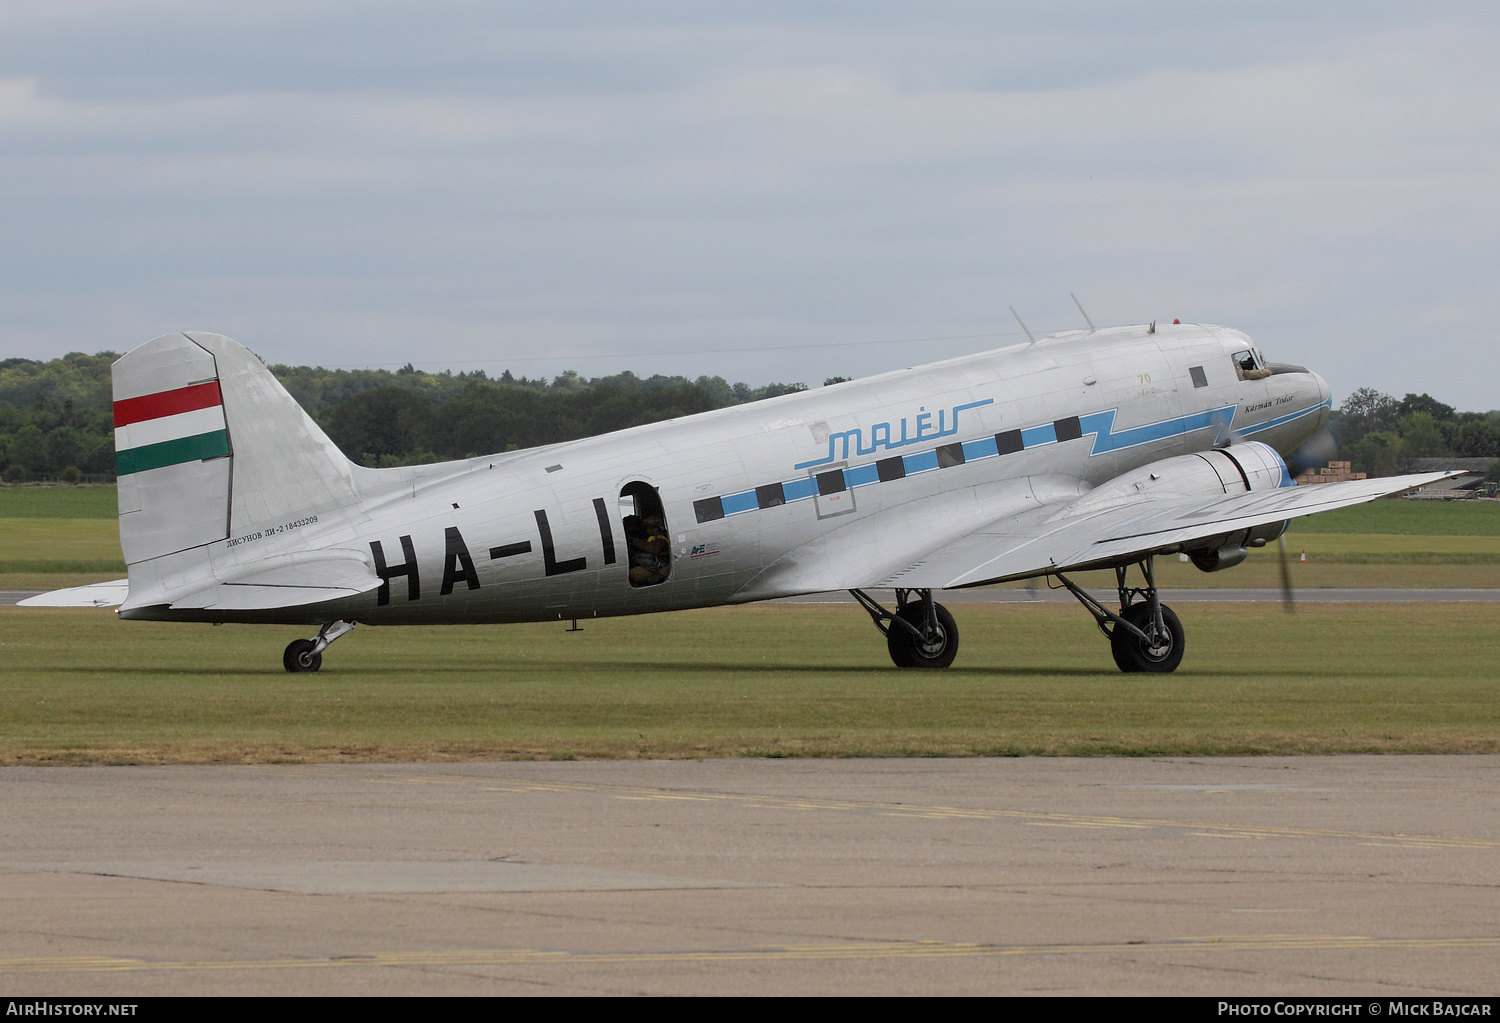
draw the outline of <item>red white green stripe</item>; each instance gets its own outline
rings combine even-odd
[[[193,461],[224,456],[230,453],[218,381],[209,382],[114,402],[115,436],[117,475],[123,475]]]

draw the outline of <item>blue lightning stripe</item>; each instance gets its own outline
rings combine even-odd
[[[1113,426],[1118,409],[1111,409],[1082,416],[1080,422],[1083,434],[1095,434],[1091,455],[1095,455],[1120,450],[1193,432],[1203,429],[1229,425],[1237,405],[1227,405],[1222,407],[1115,432]],[[1027,438],[1027,447],[1032,445]]]
[[[758,507],[755,490],[748,491],[736,494],[724,496],[722,500],[723,511],[726,516],[740,512],[752,510]]]
[[[910,475],[926,471],[938,469],[938,458],[935,450],[925,452],[913,455],[902,456],[906,474]]]
[[[992,435],[976,441],[965,442],[962,446],[966,462],[999,455],[996,440]]]
[[[1090,457],[1180,436],[1205,429],[1229,429],[1238,406],[1233,404],[1117,431],[1114,424],[1119,409],[1109,409],[1079,416],[1082,436],[1094,435]],[[816,477],[802,476],[781,482],[783,502],[787,504],[816,497],[818,493]],[[1331,405],[1331,397],[1323,402],[1238,430],[1243,435],[1250,435],[1300,419]],[[846,488],[852,489],[880,483],[880,470],[875,462],[844,468],[843,475]],[[918,453],[899,456],[904,475],[912,475],[940,469],[936,449]],[[755,488],[721,497],[725,517],[759,509],[759,500]],[[993,435],[965,442],[961,445],[965,463],[999,456],[997,439]],[[1057,442],[1056,424],[1051,422],[1021,429],[1023,450]],[[1290,482],[1290,474],[1284,469],[1284,485]]]
[[[1332,395],[1323,402],[1261,423],[1246,427],[1239,431],[1243,435],[1248,435],[1288,423],[1315,413],[1320,409],[1332,407]]]
[[[816,480],[812,477],[801,477],[783,483],[785,501],[789,503],[795,500],[809,498],[815,496],[817,492]]]

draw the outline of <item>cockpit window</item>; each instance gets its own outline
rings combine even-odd
[[[1236,352],[1232,357],[1238,378],[1242,381],[1263,379],[1271,375],[1270,371],[1266,369],[1258,351],[1252,349]]]

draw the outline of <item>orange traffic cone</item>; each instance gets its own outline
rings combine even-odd
[[[1305,564],[1307,561],[1306,552],[1303,548],[1299,560],[1299,564]]]

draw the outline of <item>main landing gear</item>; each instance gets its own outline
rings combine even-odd
[[[1092,596],[1060,573],[1056,576],[1094,617],[1100,629],[1110,640],[1112,654],[1117,665],[1124,672],[1170,673],[1180,665],[1184,651],[1184,629],[1172,609],[1160,603],[1153,572],[1153,558],[1148,556],[1139,564],[1145,583],[1145,587],[1129,587],[1126,580],[1128,566],[1116,566],[1117,588],[1121,607],[1118,614],[1112,612]]]
[[[888,649],[893,662],[899,667],[928,668],[946,668],[954,661],[958,647],[958,631],[952,615],[941,605],[932,600],[930,590],[896,589],[897,609],[893,614],[863,591],[856,589],[849,591],[867,612],[888,641]]]
[[[350,621],[337,621],[324,626],[317,637],[311,640],[303,639],[294,640],[285,649],[283,659],[285,670],[292,673],[315,672],[321,668],[322,653],[332,642],[352,630],[358,623]]]

